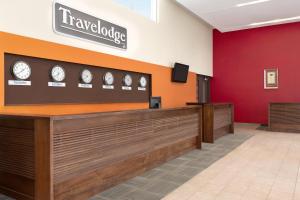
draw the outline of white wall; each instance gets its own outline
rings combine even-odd
[[[72,46],[129,58],[166,66],[171,66],[175,62],[182,62],[190,65],[190,70],[199,74],[212,75],[212,28],[191,14],[172,0],[158,0],[158,7],[159,9],[158,24],[116,3],[112,0],[59,0],[59,2],[73,8],[120,25],[127,28],[128,34],[128,48],[126,51],[113,48],[91,42],[68,37],[56,34],[52,28],[52,0],[0,0],[0,31],[12,33]]]

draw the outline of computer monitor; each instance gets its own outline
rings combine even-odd
[[[151,97],[150,100],[150,105],[149,105],[151,109],[157,109],[161,108],[161,97]]]

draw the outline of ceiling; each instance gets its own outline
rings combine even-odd
[[[293,22],[300,21],[300,0],[258,0],[259,1],[266,1],[259,3],[254,3],[258,1],[256,0],[175,0],[179,3],[211,25],[215,28],[222,32],[226,32],[231,31],[259,27]],[[238,4],[246,3],[250,3],[250,2],[254,4],[237,7]],[[269,21],[272,20],[277,20],[263,24],[258,24],[256,23]],[[287,18],[294,18],[286,21],[280,19],[284,19]]]

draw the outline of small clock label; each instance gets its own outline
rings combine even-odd
[[[112,85],[103,85],[102,88],[105,89],[112,89],[110,90],[114,89],[114,86]]]
[[[48,86],[51,87],[66,87],[66,83],[62,82],[48,82]]]
[[[78,83],[78,87],[81,88],[92,88],[92,84],[86,84]]]
[[[128,86],[122,86],[122,90],[127,90],[128,91],[132,90],[132,87]]]
[[[8,80],[8,85],[24,86],[31,86],[31,81],[16,80]]]
[[[138,90],[141,91],[146,91],[146,88],[142,87],[138,87]]]

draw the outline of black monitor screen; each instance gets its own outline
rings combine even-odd
[[[175,63],[172,73],[172,80],[173,82],[177,82],[186,83],[188,75],[189,67],[189,65],[181,64],[179,63]]]
[[[151,97],[150,100],[150,108],[155,109],[161,108],[161,97]]]

